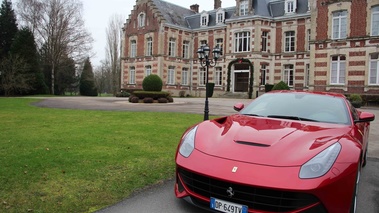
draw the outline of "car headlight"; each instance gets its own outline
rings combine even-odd
[[[326,174],[330,169],[334,163],[340,153],[341,147],[340,143],[336,143],[321,152],[306,163],[301,167],[299,177],[303,179],[315,178],[320,177]]]
[[[181,144],[179,149],[179,153],[186,158],[190,156],[190,155],[194,149],[195,145],[195,137],[198,126],[196,126],[194,127],[186,133],[182,139]]]

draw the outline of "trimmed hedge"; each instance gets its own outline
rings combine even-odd
[[[365,95],[361,95],[361,96],[363,100],[363,104],[368,105],[379,105],[379,95],[369,94],[363,94]]]
[[[144,91],[141,89],[133,88],[130,88],[126,89],[121,89],[121,93],[128,92],[126,93],[132,94],[137,91]]]
[[[116,95],[116,97],[130,97],[131,94],[125,91],[121,91],[122,92],[118,92]]]
[[[155,99],[153,100],[158,100],[160,98],[167,98],[171,95],[167,92],[161,92],[145,91],[136,91],[132,94],[135,96],[139,98],[139,99],[143,99],[149,97]]]

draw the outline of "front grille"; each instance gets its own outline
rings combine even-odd
[[[310,194],[277,190],[255,187],[227,182],[207,177],[179,168],[178,167],[178,172],[185,186],[194,193],[201,196],[209,198],[212,197],[248,206],[251,209],[272,212],[288,212],[298,210],[311,205],[319,203],[319,200],[314,196]],[[230,198],[226,191],[231,186],[234,192],[234,196]],[[324,209],[321,204],[316,206],[319,208]],[[318,211],[322,213],[327,211]]]

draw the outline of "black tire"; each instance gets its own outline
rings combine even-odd
[[[361,172],[361,163],[359,162],[358,166],[358,170],[356,175],[356,179],[354,189],[353,195],[350,208],[350,213],[356,213],[357,204],[357,200],[359,184]]]

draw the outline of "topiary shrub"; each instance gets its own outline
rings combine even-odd
[[[139,103],[139,98],[135,96],[134,96],[130,98],[129,99],[131,103]]]
[[[143,102],[146,103],[153,103],[154,101],[154,99],[149,97],[147,97],[143,99]]]
[[[361,107],[363,102],[362,97],[358,94],[350,94],[348,98],[351,103],[355,108],[359,108]]]
[[[162,91],[163,83],[161,79],[158,75],[157,75],[152,74],[144,78],[143,83],[142,81],[142,86],[144,91],[155,91],[159,92]]]
[[[265,84],[265,92],[268,92],[272,90],[274,86],[273,84]]]
[[[171,97],[173,96],[168,96],[167,99],[169,103],[173,103],[174,101],[175,100]]]
[[[278,82],[280,83],[275,84],[273,88],[271,89],[274,90],[290,90],[289,86],[284,82],[282,81]]]
[[[158,101],[158,103],[168,103],[168,99],[166,98],[159,98]]]

